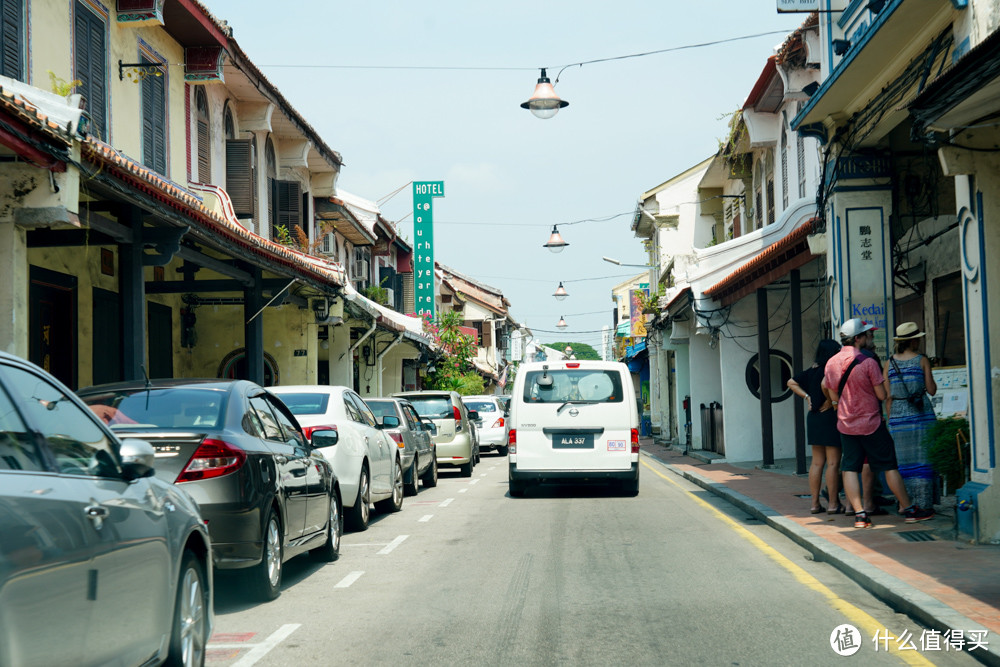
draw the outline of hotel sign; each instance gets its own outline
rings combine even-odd
[[[777,6],[777,12],[781,13],[810,12],[819,11],[820,0],[776,0]]]
[[[418,315],[423,316],[428,313],[433,321],[435,315],[435,300],[436,292],[433,235],[433,198],[444,197],[444,181],[420,182],[415,181],[413,185],[414,253],[414,286],[415,308]]]

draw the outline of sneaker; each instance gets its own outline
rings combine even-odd
[[[873,524],[869,518],[867,512],[857,512],[855,515],[855,519],[854,528],[869,528],[873,527]]]
[[[923,509],[916,505],[912,505],[903,512],[905,518],[904,523],[915,523],[921,521],[932,519],[935,515],[935,511],[932,509]]]

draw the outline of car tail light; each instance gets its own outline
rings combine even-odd
[[[508,452],[511,454],[516,454],[516,429],[510,429],[508,436]]]
[[[504,427],[504,418],[500,416],[493,425],[492,428],[500,428]]]
[[[566,368],[575,369],[580,367],[580,366],[579,362],[569,362],[567,363],[566,364]]]
[[[236,471],[243,465],[247,458],[246,452],[240,448],[224,441],[213,439],[204,439],[177,478],[176,483],[196,481],[220,477]]]
[[[392,440],[396,442],[399,448],[403,448],[404,446],[403,438],[401,434],[398,430],[389,430],[385,432]]]
[[[639,431],[635,428],[631,428],[631,453],[635,454],[639,453]]]
[[[331,430],[336,431],[338,430],[336,425],[320,425],[316,426],[306,426],[302,427],[306,439],[311,441],[313,433],[319,431],[327,431]]]
[[[457,406],[453,406],[453,416],[456,423],[455,424],[456,430],[461,427],[461,412]]]

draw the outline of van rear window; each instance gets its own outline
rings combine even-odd
[[[569,369],[565,370],[531,371],[525,377],[523,401],[535,403],[563,403],[569,401],[581,401],[597,403],[617,403],[623,401],[623,392],[620,372],[612,370]]]

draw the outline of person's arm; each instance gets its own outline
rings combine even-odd
[[[928,395],[933,396],[936,394],[937,388],[936,382],[933,376],[930,361],[926,356],[921,356],[921,364],[924,375],[925,387]]]
[[[870,358],[864,361],[861,366],[866,367],[864,371],[868,376],[873,388],[876,398],[881,401],[885,401],[888,395],[887,388],[887,381],[880,370],[879,363]]]
[[[794,378],[790,378],[786,383],[791,392],[797,396],[806,400],[807,409],[811,410],[811,400],[808,394]]]
[[[885,412],[886,415],[890,415],[892,403],[893,400],[890,387],[891,387],[888,376],[889,372],[889,366],[891,362],[890,360],[883,365],[883,386],[887,395],[884,402]],[[877,390],[875,395],[878,395]]]

